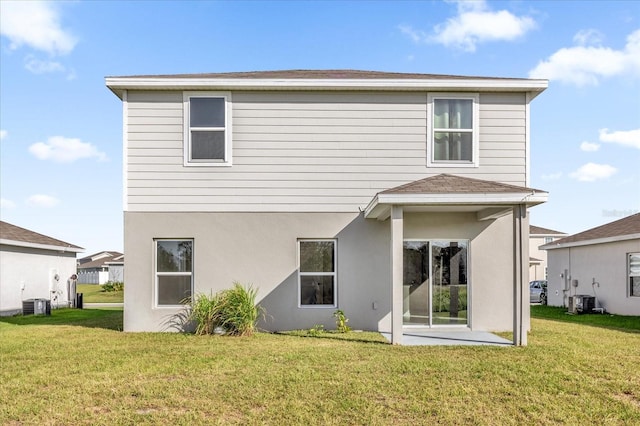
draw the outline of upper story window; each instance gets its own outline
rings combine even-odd
[[[427,165],[435,167],[477,167],[479,162],[478,158],[479,148],[478,144],[479,136],[479,128],[478,110],[479,96],[475,94],[428,94],[428,130]]]
[[[231,116],[231,93],[195,92],[185,92],[184,97],[184,162],[186,166],[228,166],[232,165]]]
[[[544,237],[544,243],[547,244],[553,242],[553,237]]]

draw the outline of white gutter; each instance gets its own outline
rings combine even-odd
[[[125,90],[272,90],[376,90],[397,91],[401,90],[470,91],[531,92],[530,100],[546,89],[548,85],[548,80],[518,79],[391,79],[381,78],[359,79],[302,79],[298,78],[286,79],[223,78],[189,78],[179,77],[175,78],[151,77],[106,77],[106,84],[120,99]]]
[[[536,193],[525,192],[521,193],[485,193],[481,194],[477,193],[470,194],[466,193],[462,194],[451,193],[441,194],[397,194],[399,193],[386,194],[382,193],[376,194],[365,209],[365,217],[370,216],[374,209],[382,204],[422,206],[435,205],[511,205],[524,203],[529,206],[540,204],[546,202],[548,198],[548,193],[544,192]]]
[[[639,239],[640,241],[640,233],[635,233],[637,234],[632,234],[600,238],[571,242],[563,243],[550,243],[540,246],[539,249],[548,250],[592,245],[597,244],[611,243],[630,240]]]
[[[76,248],[68,246],[59,246],[42,244],[11,240],[4,239],[0,239],[0,244],[5,245],[20,247],[32,248],[39,249],[57,251],[64,252],[68,251],[78,253],[84,252],[84,248]]]

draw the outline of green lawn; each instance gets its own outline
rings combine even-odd
[[[476,424],[483,425],[506,424],[640,424],[640,333],[552,320],[533,318],[528,347],[398,347],[382,343],[377,333],[350,333],[342,336],[324,332],[321,338],[262,333],[246,338],[160,333],[121,333],[122,311],[76,310],[54,310],[52,316],[0,318],[0,424],[300,424]]]
[[[101,285],[93,284],[77,284],[77,293],[83,293],[83,303],[123,303],[124,293],[123,291],[109,292],[104,292]]]
[[[608,314],[582,314],[576,315],[568,314],[567,308],[538,305],[531,305],[531,316],[535,318],[548,319],[567,322],[578,323],[617,329],[634,330],[640,332],[640,316],[624,316]]]

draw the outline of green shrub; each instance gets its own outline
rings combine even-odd
[[[316,324],[306,332],[310,336],[318,336],[323,333],[324,333],[324,325],[320,324]]]
[[[213,296],[197,295],[194,301],[189,318],[196,322],[196,334],[212,334],[217,333],[217,329],[222,328],[226,334],[244,336],[252,335],[256,330],[257,321],[262,310],[255,302],[257,291],[250,286],[244,287],[235,281],[233,288],[220,291]]]
[[[123,291],[124,289],[124,284],[123,282],[115,281],[109,281],[102,285],[102,291],[105,292],[116,292]]]
[[[337,331],[341,333],[345,333],[351,331],[351,329],[347,324],[348,320],[342,310],[339,309],[334,312],[333,317],[336,318],[336,323]]]

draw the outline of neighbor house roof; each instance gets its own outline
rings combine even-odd
[[[513,78],[466,76],[414,73],[407,73],[353,70],[289,70],[163,75],[142,75],[106,77],[106,84],[118,97],[122,98],[126,90],[395,90],[462,91],[483,91],[530,92],[533,98],[548,87],[548,80]]]
[[[640,239],[640,213],[638,213],[619,220],[584,231],[555,241],[539,247],[547,250],[569,247],[604,243],[634,239]]]
[[[543,235],[547,236],[558,235],[568,235],[565,233],[545,228],[532,225],[530,225],[530,232],[529,230],[530,235]]]
[[[78,260],[78,269],[89,269],[102,267],[106,267],[108,263],[113,261],[113,260],[121,258],[123,254],[115,251],[111,252],[104,251],[106,252],[100,252],[83,258]]]
[[[499,212],[490,213],[487,209],[485,219],[498,217],[508,213],[512,205],[523,204],[531,206],[546,202],[548,193],[544,191],[532,188],[447,174],[439,174],[392,188],[378,193],[369,204],[365,210],[365,217],[383,218],[388,216],[388,211],[391,205],[414,207],[455,206],[467,206],[475,210],[488,207],[498,208]]]
[[[84,248],[32,231],[0,220],[0,244],[43,249],[50,250],[62,251],[83,252]]]

